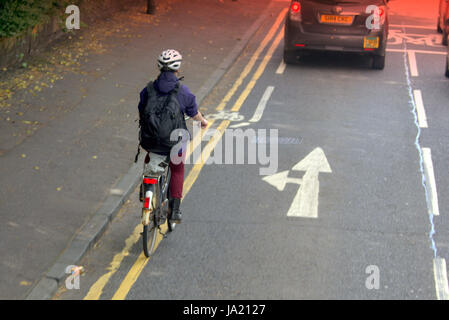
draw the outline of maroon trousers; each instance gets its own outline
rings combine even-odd
[[[180,162],[179,164],[175,164],[170,161],[171,178],[170,185],[170,198],[181,199],[182,197],[185,170],[184,172],[184,162]]]
[[[183,161],[178,164],[174,164],[174,163],[170,161],[171,179],[169,188],[170,194],[170,198],[182,199],[182,196],[183,187],[185,170],[184,167],[184,163]],[[145,158],[145,163],[148,163],[150,160],[148,152]]]

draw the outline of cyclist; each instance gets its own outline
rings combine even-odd
[[[160,74],[153,83],[154,88],[158,96],[166,96],[175,88],[180,80],[177,76],[181,65],[182,57],[178,51],[171,49],[162,52],[157,59],[157,64]],[[180,208],[184,178],[184,156],[179,164],[175,164],[170,160],[171,180],[169,188],[169,207],[171,211],[171,220],[176,223],[180,223],[182,219],[182,215]],[[182,115],[186,114],[194,120],[199,121],[202,128],[206,128],[208,124],[207,121],[198,110],[196,98],[187,86],[180,84],[177,97]],[[140,113],[143,111],[147,104],[149,96],[146,86],[140,93],[140,101],[138,107]],[[145,150],[166,156],[170,155],[170,151],[163,152],[156,147],[152,150]],[[179,150],[177,155],[181,156],[184,150]]]

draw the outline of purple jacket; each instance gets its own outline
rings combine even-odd
[[[192,93],[187,86],[181,84],[179,90],[177,98],[180,105],[181,112],[186,115],[190,117],[194,117],[198,112],[198,108],[195,97]],[[154,87],[160,95],[167,95],[170,91],[174,89],[179,80],[173,72],[162,72],[154,82]],[[138,106],[139,112],[143,111],[143,110],[147,103],[148,94],[146,86],[140,93],[140,101]]]
[[[178,93],[177,97],[180,107],[181,112],[186,115],[190,117],[196,116],[198,112],[198,108],[195,97],[192,93],[187,86],[181,84]],[[154,82],[153,84],[158,94],[163,95],[167,95],[170,91],[174,89],[179,80],[173,72],[162,72]],[[142,112],[147,104],[148,98],[148,92],[146,86],[140,93],[140,101],[138,106],[139,112]],[[169,155],[169,153],[161,152],[155,152],[164,155]],[[177,155],[181,156],[182,148]]]

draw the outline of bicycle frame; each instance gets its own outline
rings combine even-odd
[[[142,224],[145,226],[150,224],[153,212],[155,219],[155,226],[159,227],[161,215],[162,212],[168,204],[168,200],[166,196],[168,192],[169,183],[171,176],[170,170],[168,164],[163,170],[156,173],[150,172],[147,173],[146,167],[147,163],[144,163],[144,173],[142,177],[142,189],[143,198],[142,219]]]
[[[142,186],[143,190],[142,191],[144,202],[142,210],[142,223],[144,226],[150,224],[150,218],[152,211],[154,207],[158,207],[158,205],[154,206],[152,201],[156,200],[157,205],[158,203],[159,197],[156,197],[156,199],[152,199],[159,194],[159,187],[160,177],[153,177],[144,175],[142,179],[143,181]]]

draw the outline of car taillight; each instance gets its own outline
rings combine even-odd
[[[386,7],[384,6],[379,6],[377,9],[377,13],[381,23],[383,24],[385,21],[386,11]]]
[[[379,20],[380,25],[384,25],[384,24],[386,20],[386,7],[384,6],[379,6],[378,9]]]
[[[292,13],[299,13],[301,9],[301,7],[300,3],[295,1],[296,2],[292,2],[291,7],[291,9],[290,7]]]

